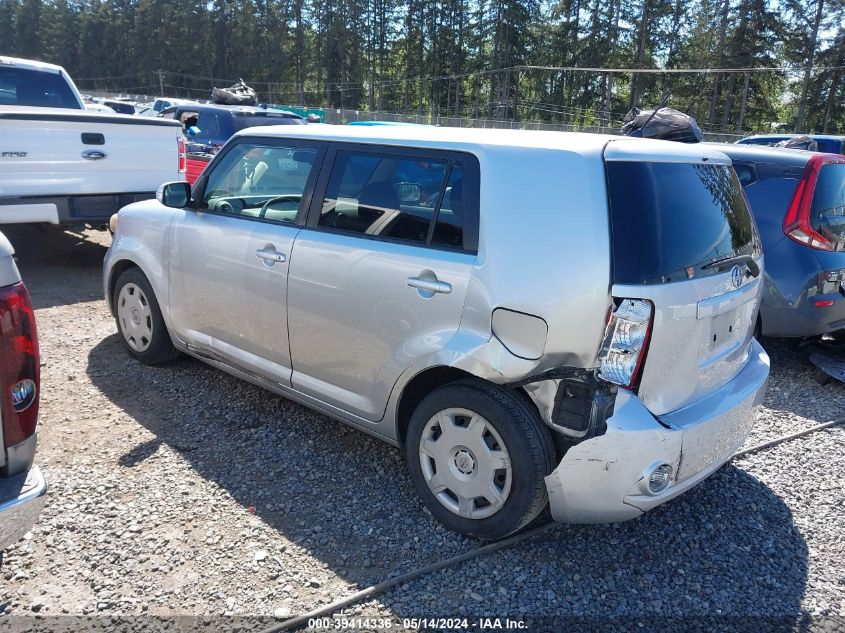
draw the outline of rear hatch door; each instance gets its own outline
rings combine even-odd
[[[722,387],[735,377],[747,362],[762,288],[762,255],[757,230],[734,171],[727,156],[713,149],[652,141],[612,141],[605,150],[613,246],[613,297],[647,299],[655,306],[653,324],[637,394],[653,414],[661,415],[681,408]]]

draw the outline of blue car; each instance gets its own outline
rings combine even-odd
[[[845,332],[845,156],[799,150],[734,144],[719,146],[731,159],[751,207],[761,236],[765,260],[765,290],[760,309],[757,333],[773,337],[812,337]]]
[[[183,124],[190,147],[188,149],[189,153],[204,151],[213,154],[236,132],[245,128],[272,125],[301,125],[306,123],[302,117],[294,113],[280,110],[249,106],[231,106],[212,104],[186,103],[172,106],[163,110],[159,116],[178,120]]]

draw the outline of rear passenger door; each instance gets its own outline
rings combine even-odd
[[[442,348],[459,327],[468,281],[476,258],[478,235],[478,161],[469,154],[341,144],[332,144],[314,196],[307,224],[295,241],[288,280],[288,315],[294,388],[373,422],[382,418],[392,388],[401,372],[415,360]]]

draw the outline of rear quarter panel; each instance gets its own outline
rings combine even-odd
[[[492,364],[488,378],[502,382],[521,377],[512,374],[537,373],[559,366],[592,367],[600,344],[609,305],[610,261],[610,240],[604,165],[600,153],[586,154],[558,150],[519,148],[487,148],[478,151],[481,171],[479,254],[469,287],[461,329],[490,339],[492,311],[499,307],[540,317],[548,324],[548,333],[543,357],[530,363],[514,361],[510,370],[503,365],[510,355],[497,353],[484,361]]]

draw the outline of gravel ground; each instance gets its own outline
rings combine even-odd
[[[186,357],[164,368],[147,368],[131,360],[121,347],[100,290],[100,267],[109,236],[99,232],[45,235],[19,226],[6,232],[18,250],[20,267],[36,304],[43,356],[43,395],[37,460],[50,483],[48,502],[37,528],[7,552],[0,569],[0,611],[10,615],[199,616],[206,624],[221,616],[263,616],[266,621],[308,611],[385,578],[479,546],[442,528],[424,511],[407,477],[400,451]],[[845,450],[845,428],[837,427],[736,461],[679,499],[635,521],[605,526],[559,526],[519,545],[418,580],[347,611],[348,615],[396,618],[499,615],[530,620],[536,630],[553,630],[558,626],[537,616],[581,617],[609,623],[608,618],[687,617],[678,628],[702,626],[705,616],[782,617],[791,623],[824,617],[830,631],[845,622]],[[750,444],[844,415],[845,385],[835,382],[822,387],[794,346],[766,341],[773,367],[769,393]]]

